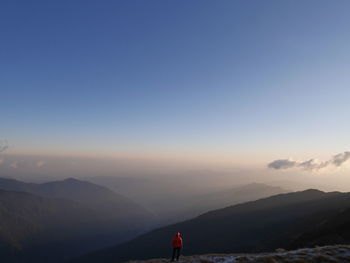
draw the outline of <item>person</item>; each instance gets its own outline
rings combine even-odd
[[[173,252],[172,257],[172,262],[176,259],[177,262],[179,259],[181,249],[183,246],[183,241],[180,233],[178,231],[173,238],[172,241]]]

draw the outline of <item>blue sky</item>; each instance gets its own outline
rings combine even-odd
[[[147,0],[141,1],[12,1],[0,3],[0,43],[1,137],[9,140],[11,153],[40,154],[122,156],[161,156],[211,159],[225,159],[235,162],[266,160],[282,157],[326,157],[348,149],[350,128],[349,106],[350,62],[350,2],[345,0],[265,1],[187,1]]]

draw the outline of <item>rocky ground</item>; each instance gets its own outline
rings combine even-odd
[[[257,254],[212,254],[204,255],[184,256],[180,258],[179,262],[184,263],[334,263],[339,262],[341,263],[350,262],[350,245],[335,245],[333,246],[328,246],[311,248],[307,248],[289,251],[279,249],[274,252]],[[169,259],[156,258],[158,259],[131,261],[127,263],[165,263],[169,262]]]

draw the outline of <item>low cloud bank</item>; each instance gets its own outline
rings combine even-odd
[[[330,159],[326,161],[319,161],[316,159],[312,159],[305,161],[297,161],[290,159],[281,159],[275,160],[272,162],[268,164],[268,168],[279,170],[281,169],[300,168],[304,170],[308,170],[311,171],[323,169],[329,167],[339,167],[341,166],[350,159],[350,151],[345,151],[344,153],[340,153],[336,155],[335,155]]]

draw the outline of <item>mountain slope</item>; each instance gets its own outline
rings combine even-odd
[[[133,178],[105,176],[97,176],[95,177],[86,178],[88,181],[110,187],[119,193],[129,197],[141,204],[151,211],[155,213],[162,222],[163,225],[178,222],[189,219],[209,211],[244,202],[251,201],[277,194],[290,192],[282,188],[255,183],[245,185],[233,186],[213,186],[212,183],[203,183],[203,178],[200,176],[189,178],[180,177],[168,178],[158,178],[154,177],[140,178]]]
[[[31,193],[42,196],[57,198],[63,198],[76,201],[98,212],[108,218],[122,222],[128,222],[128,224],[138,225],[142,228],[151,226],[155,218],[152,214],[143,207],[137,204],[131,200],[104,187],[88,182],[70,178],[60,181],[56,181],[40,184],[30,183],[26,183],[12,179],[0,178],[0,189],[15,191],[21,191]]]
[[[179,231],[183,233],[185,247],[183,252],[187,254],[253,252],[267,251],[282,247],[289,247],[294,240],[317,225],[326,218],[337,213],[350,205],[350,194],[344,193],[326,193],[315,190],[307,190],[307,191],[284,194],[274,196],[209,212],[191,220],[154,230],[131,241],[107,250],[99,251],[81,258],[75,262],[120,262],[132,259],[150,258],[163,256],[168,257],[170,248],[169,241],[175,232]]]
[[[75,255],[85,252],[94,247],[87,243],[97,235],[106,231],[104,224],[97,224],[103,222],[103,218],[96,213],[78,203],[69,200],[48,198],[33,195],[28,193],[0,190],[0,239],[1,257],[2,261],[12,262],[40,262],[40,257],[49,257],[51,262],[59,262],[69,256],[72,252],[68,245],[71,240],[79,241],[81,245],[80,249],[72,254]],[[54,244],[54,248],[49,248]]]
[[[36,189],[36,193],[46,196],[53,197],[65,198],[77,201],[97,211],[101,214],[121,221],[128,222],[128,224],[132,224],[141,228],[141,225],[146,226],[152,225],[155,219],[152,214],[143,207],[137,204],[131,200],[123,196],[112,191],[105,187],[90,183],[86,181],[77,180],[77,179],[71,178],[61,181],[50,182],[38,185]]]
[[[302,247],[320,245],[345,244],[350,243],[350,208],[345,209],[340,212],[330,216],[324,216],[325,219],[322,221],[310,231],[303,234],[299,237],[292,243],[292,247]]]
[[[153,215],[146,210],[129,199],[117,194],[107,188],[90,183],[74,179],[69,179],[41,184],[26,183],[10,179],[0,178],[0,189],[4,194],[0,195],[0,245],[5,253],[13,251],[17,260],[20,255],[31,255],[35,262],[40,262],[41,251],[48,251],[42,255],[50,257],[51,262],[54,258],[58,263],[63,258],[67,258],[101,248],[111,246],[134,237],[144,231],[148,230],[155,222]],[[50,251],[61,251],[59,256],[55,257],[55,252]],[[44,257],[43,262],[47,261]]]
[[[280,187],[272,186],[267,185],[258,183],[249,184],[236,187],[231,189],[213,192],[205,194],[199,196],[187,210],[182,213],[184,218],[189,219],[212,210],[215,210],[241,203],[252,201],[278,194],[290,192]]]

